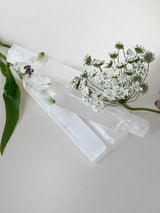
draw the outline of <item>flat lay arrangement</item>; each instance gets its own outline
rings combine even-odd
[[[160,29],[159,25],[160,15],[160,0],[119,0],[29,0],[25,1],[17,0],[12,1],[6,0],[1,2],[0,9],[0,213],[160,213],[159,201],[160,193],[160,65]]]
[[[82,71],[77,70],[70,67],[53,58],[51,58],[43,52],[37,53],[16,45],[11,46],[1,42],[1,46],[8,49],[5,55],[0,52],[0,69],[5,78],[3,96],[6,109],[6,122],[2,137],[0,149],[2,155],[19,119],[20,94],[20,90],[13,76],[12,71],[16,72],[21,80],[25,89],[47,113],[61,128],[88,158],[92,162],[103,157],[107,153],[112,150],[128,137],[129,133],[135,135],[142,137],[146,134],[149,128],[149,122],[131,113],[130,110],[136,111],[141,110],[150,112],[160,114],[159,110],[141,107],[132,107],[128,104],[135,101],[140,95],[144,95],[148,90],[147,76],[149,72],[150,63],[155,59],[154,54],[140,45],[136,45],[133,49],[125,48],[124,44],[118,41],[115,45],[115,51],[108,54],[111,60],[107,61],[93,58],[87,54],[84,60],[84,67]]]

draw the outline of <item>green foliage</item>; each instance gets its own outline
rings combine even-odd
[[[90,66],[92,65],[92,60],[91,56],[87,55],[84,59],[84,64]]]
[[[3,153],[5,148],[14,130],[18,120],[19,116],[20,95],[20,91],[18,86],[10,70],[10,66],[8,62],[6,65],[1,61],[0,62],[0,68],[2,73],[6,78],[6,82],[4,88],[3,98],[5,103],[6,113],[6,120],[4,129],[2,137],[0,147],[0,151],[2,155]]]
[[[109,53],[110,58],[113,59],[117,58],[118,55],[120,55],[116,52],[112,52],[114,53]]]
[[[147,83],[143,83],[140,85],[142,89],[142,93],[144,94],[148,92],[148,84]]]
[[[118,42],[115,44],[115,48],[121,50],[119,49],[124,49],[124,45],[120,42]]]
[[[75,76],[73,80],[72,79],[72,84],[75,89],[79,89],[80,84],[81,80],[80,77]]]
[[[136,53],[143,53],[144,52],[144,48],[142,46],[136,45],[135,49],[134,47]]]
[[[8,48],[12,47],[10,45],[2,43],[3,42],[0,42],[0,46],[6,47]]]
[[[37,61],[41,62],[42,63],[46,63],[48,57],[47,56],[44,52],[40,52],[38,56]]]
[[[133,81],[135,82],[139,81],[138,82],[142,81],[142,77],[138,75],[137,75],[133,77]]]
[[[93,62],[92,63],[94,67],[99,68],[105,63],[105,61],[97,59],[93,59]]]
[[[120,69],[123,68],[124,68],[125,64],[124,63],[120,63],[119,65],[118,63],[116,67]]]
[[[88,74],[87,71],[83,71],[81,75],[80,74],[81,78],[88,78]]]
[[[133,72],[132,70],[129,70],[125,71],[125,74],[129,76],[130,76],[134,73]]]
[[[22,81],[23,79],[23,75],[21,71],[19,70],[21,69],[16,69],[13,67],[16,72]]]
[[[113,61],[111,59],[106,65],[105,67],[107,68],[111,68],[113,64]]]
[[[97,68],[100,68],[105,62],[105,61],[93,58],[95,59],[92,59],[92,57],[88,55],[86,55],[84,59],[84,64],[88,66],[92,66],[92,65]]]
[[[147,63],[151,63],[155,58],[154,54],[151,52],[149,51],[144,54],[144,59]]]

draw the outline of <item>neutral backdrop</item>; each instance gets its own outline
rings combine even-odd
[[[136,114],[150,121],[151,125],[148,134],[142,139],[131,136],[127,141],[97,164],[92,164],[87,159],[64,133],[26,93],[22,87],[21,116],[18,125],[5,151],[4,156],[0,158],[0,213],[124,213],[160,213],[160,207],[160,119],[159,115],[142,112]],[[154,108],[154,101],[159,98],[160,82],[160,29],[159,25],[160,17],[160,0],[154,0],[50,0],[0,0],[0,40],[20,45],[38,52],[44,51],[72,66],[78,68],[82,66],[83,58],[87,53],[97,57],[105,57],[108,51],[112,50],[115,41],[122,41],[129,47],[139,43],[155,53],[156,59],[152,65],[149,77],[150,85],[149,93],[144,98],[140,98],[136,105],[146,106]],[[4,115],[4,105],[1,99],[0,115]],[[4,124],[1,118],[0,127],[1,133]]]

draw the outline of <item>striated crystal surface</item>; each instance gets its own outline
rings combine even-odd
[[[26,86],[26,82],[24,79],[23,85],[27,91],[47,113],[73,141],[77,146],[88,158],[92,162],[102,157],[111,150],[112,150],[122,142],[125,141],[129,134],[133,134],[142,137],[146,134],[149,128],[149,122],[119,107],[107,107],[103,112],[95,112],[83,102],[78,92],[72,89],[71,82],[72,79],[79,71],[63,64],[55,59],[50,58],[44,66],[40,66],[36,69],[31,77],[34,80],[29,80],[29,86]],[[14,44],[8,52],[7,58],[8,62],[15,64],[21,68],[23,63],[26,63],[30,65],[35,64],[35,61],[38,54],[15,45]],[[48,104],[42,99],[40,95],[42,93],[56,99],[56,104]],[[43,82],[47,82],[49,86],[45,86]],[[36,82],[39,78],[41,82]],[[38,86],[38,89],[34,89]]]

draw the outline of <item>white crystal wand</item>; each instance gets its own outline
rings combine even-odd
[[[18,46],[13,45],[8,52],[7,57],[7,61],[13,64],[16,69],[25,72],[24,67],[30,65],[34,69],[33,76],[23,79],[24,86],[27,91],[47,113],[63,130],[92,162],[101,157],[105,153],[112,149],[120,141],[125,139],[129,132],[140,136],[144,136],[148,130],[149,124],[147,121],[116,108],[109,108],[103,113],[95,113],[83,104],[81,100],[71,91],[70,81],[78,71],[59,62],[54,59],[48,60],[47,63],[40,63],[37,60],[37,54]],[[56,95],[56,105],[52,103]],[[79,116],[80,116],[84,119],[82,120]]]

